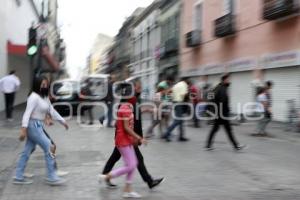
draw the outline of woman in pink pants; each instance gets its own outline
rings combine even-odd
[[[133,180],[134,172],[136,168],[138,163],[134,149],[134,145],[137,143],[147,144],[147,141],[134,132],[133,127],[134,118],[132,105],[128,103],[123,102],[120,106],[117,113],[116,131],[115,140],[115,144],[119,151],[124,161],[124,166],[120,168],[116,169],[105,175],[99,175],[99,180],[102,181],[102,180],[109,181],[110,179],[118,177],[126,174],[126,183],[123,196],[125,198],[139,198],[142,196],[137,193],[133,191],[131,185]]]

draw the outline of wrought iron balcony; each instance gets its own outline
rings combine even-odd
[[[201,31],[199,30],[194,30],[192,31],[187,33],[186,36],[186,46],[189,47],[196,47],[200,45],[201,43]]]
[[[294,1],[296,0],[264,0],[263,3],[263,18],[267,20],[273,20],[287,16],[295,13],[298,12],[299,8],[298,4]]]
[[[218,37],[223,37],[234,34],[235,32],[235,15],[234,15],[231,13],[229,13],[215,20],[215,36]]]

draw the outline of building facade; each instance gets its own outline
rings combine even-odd
[[[300,43],[299,32],[300,28],[299,5],[299,1],[263,0],[184,0],[183,3],[181,23],[182,31],[181,30],[180,56],[181,72],[182,76],[199,77],[204,76],[208,77],[208,82],[215,85],[219,80],[221,74],[225,72],[232,72],[232,83],[230,92],[232,112],[239,114],[245,114],[239,105],[244,105],[248,102],[253,102],[255,98],[255,86],[262,85],[265,81],[270,80],[274,82],[274,87],[272,93],[274,119],[280,121],[286,121],[288,112],[287,100],[296,99],[298,106],[300,103]]]
[[[160,28],[158,25],[158,20],[160,13],[160,1],[155,1],[141,13],[134,23],[131,36],[132,48],[131,62],[129,66],[130,72],[132,76],[138,77],[142,80],[142,92],[143,98],[148,99],[154,95],[157,81],[158,81],[158,52],[160,48],[160,37],[161,35]]]
[[[16,96],[15,104],[17,105],[26,102],[31,86],[34,68],[33,64],[27,54],[28,35],[29,29],[33,23],[38,24],[43,16],[44,19],[48,18],[49,20],[48,26],[46,27],[46,31],[50,33],[47,37],[49,39],[48,43],[51,50],[49,50],[47,55],[53,56],[56,49],[55,46],[58,40],[57,41],[58,34],[56,28],[56,19],[55,21],[57,6],[57,1],[55,0],[50,1],[42,0],[13,1],[9,0],[1,0],[0,17],[0,30],[1,34],[0,41],[0,77],[2,77],[12,70],[16,70],[16,74],[20,79],[21,83],[21,87]],[[0,101],[0,110],[4,109],[3,101]]]
[[[109,66],[106,70],[106,73],[111,73],[115,74],[118,79],[125,79],[129,77],[130,75],[129,69],[130,61],[132,53],[132,47],[131,38],[132,30],[132,26],[138,16],[143,12],[144,8],[137,8],[131,15],[131,16],[126,19],[119,31],[117,35],[114,37],[113,44],[110,49],[108,54],[109,58]]]
[[[161,32],[161,43],[159,51],[159,80],[163,79],[167,76],[172,76],[177,77],[179,73],[179,48],[180,30],[181,0],[171,0],[173,1],[166,0],[162,0],[160,7],[160,16],[158,20]]]
[[[12,70],[16,70],[16,74],[20,79],[21,83],[21,87],[19,91],[16,96],[15,104],[17,105],[22,103],[26,101],[28,94],[30,90],[32,69],[31,70],[30,61],[26,54],[26,47],[28,40],[28,29],[31,25],[32,21],[38,22],[38,16],[33,5],[32,5],[30,1],[17,1],[1,0],[0,17],[0,30],[1,34],[0,41],[0,77],[2,77],[8,73]],[[0,101],[0,110],[4,110],[4,101]]]
[[[88,66],[89,70],[88,70],[90,75],[91,74],[101,73],[102,70],[103,72],[102,66],[104,69],[103,63],[105,63],[105,57],[103,56],[108,47],[112,44],[112,38],[106,35],[99,33],[96,38],[90,53],[90,61]]]

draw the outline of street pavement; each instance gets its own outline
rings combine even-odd
[[[151,191],[143,182],[137,172],[135,176],[134,185],[135,190],[143,195],[143,199],[152,200],[264,200],[300,200],[300,134],[284,132],[281,124],[271,124],[268,130],[272,137],[254,137],[250,136],[256,125],[252,123],[246,123],[239,126],[233,126],[237,138],[242,144],[246,144],[250,147],[242,152],[238,153],[233,150],[222,129],[217,135],[215,144],[216,150],[210,152],[204,151],[203,147],[210,127],[206,125],[201,128],[194,128],[188,125],[186,127],[186,133],[190,141],[185,143],[177,142],[175,135],[172,143],[162,141],[157,137],[150,140],[148,146],[141,147],[147,168],[153,177],[167,177],[161,186]],[[74,119],[69,122],[70,128],[67,132],[57,123],[52,127],[46,128],[58,146],[57,157],[59,169],[71,172],[67,177],[68,181],[65,186],[55,187],[48,186],[44,183],[45,171],[45,163],[42,151],[38,148],[31,157],[26,171],[35,174],[33,185],[18,186],[11,184],[18,155],[22,150],[24,143],[20,143],[17,139],[19,133],[20,117],[19,115],[13,123],[0,122],[0,200],[106,200],[121,199],[124,176],[113,181],[119,185],[118,189],[110,190],[97,182],[97,176],[101,171],[113,148],[114,129],[98,127],[91,128],[79,126]],[[150,121],[144,120],[145,128]],[[121,160],[117,166],[123,165]]]

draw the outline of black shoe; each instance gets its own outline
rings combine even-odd
[[[89,122],[88,125],[93,125],[94,123],[93,122]]]
[[[210,147],[205,147],[205,150],[208,151],[212,151],[216,148]]]
[[[167,138],[165,138],[166,143],[167,142],[171,142],[171,140],[168,136]]]
[[[112,189],[116,189],[118,186],[112,183],[108,180],[107,179],[106,184],[107,188]]]
[[[189,139],[184,137],[181,137],[177,140],[181,142],[185,142],[189,141]]]
[[[153,188],[158,186],[159,184],[160,186],[160,182],[161,183],[166,179],[162,178],[161,178],[159,179],[154,180],[150,183],[148,183],[148,187],[151,189],[153,189]]]
[[[103,125],[104,119],[102,118],[100,118],[99,121],[101,125]]]

